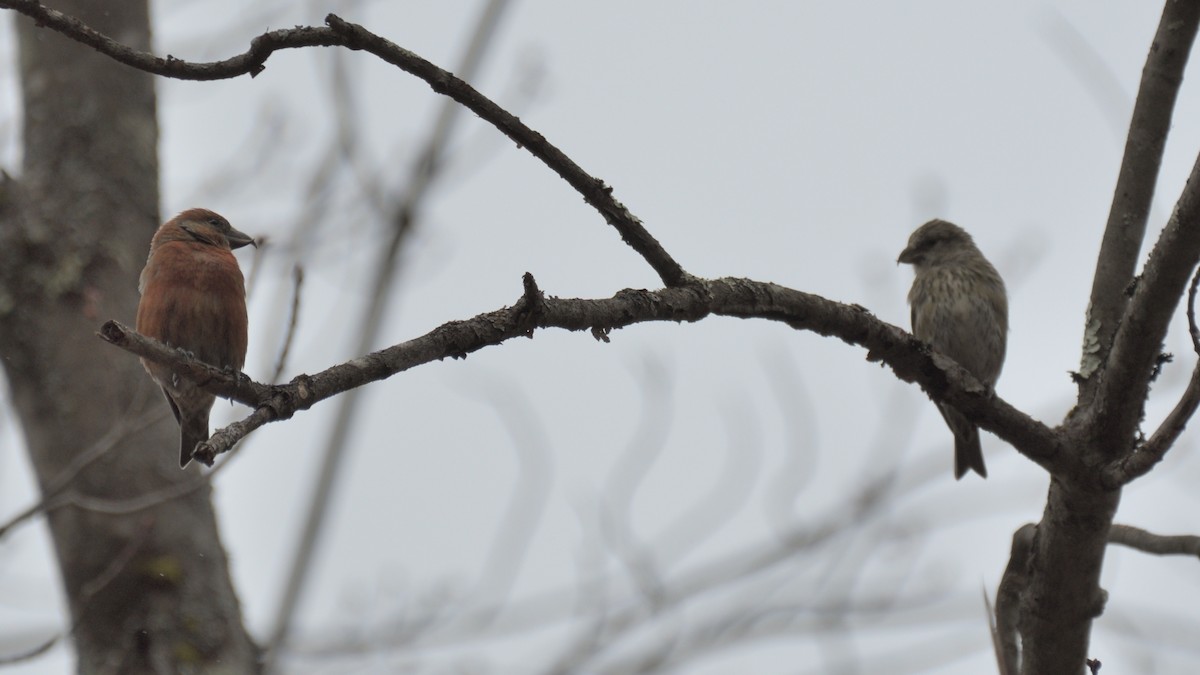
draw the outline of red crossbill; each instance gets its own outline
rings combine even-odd
[[[161,226],[153,236],[147,263],[140,276],[139,289],[141,296],[136,319],[136,331],[189,352],[198,359],[213,366],[240,370],[244,363],[248,339],[248,326],[244,279],[232,250],[254,243],[251,237],[233,228],[224,217],[205,209],[190,209],[181,213]],[[143,365],[162,390],[180,427],[180,466],[187,467],[196,446],[209,438],[209,414],[216,398],[188,380],[176,376],[165,366],[142,359]]]
[[[981,253],[968,233],[954,224],[940,220],[931,220],[913,232],[897,262],[912,264],[915,272],[914,282],[908,295],[913,334],[956,362],[989,387],[995,386],[1005,358],[1007,330],[1007,301],[1004,283],[996,270]],[[970,469],[983,477],[987,475],[982,453],[978,427],[952,407],[939,403],[941,414],[955,437],[955,478],[960,479]]]

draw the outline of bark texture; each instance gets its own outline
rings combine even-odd
[[[0,185],[0,353],[42,493],[56,496],[47,516],[75,626],[73,631],[80,673],[253,672],[257,653],[244,628],[218,534],[208,486],[175,465],[178,429],[159,393],[135,358],[116,352],[94,336],[106,317],[133,317],[138,299],[137,278],[159,218],[156,103],[153,76],[120,64],[22,17],[18,21],[20,71],[24,110],[23,163],[19,176]],[[105,3],[65,0],[54,7],[143,50],[151,44],[147,0]],[[127,501],[191,482],[197,487],[172,498]]]

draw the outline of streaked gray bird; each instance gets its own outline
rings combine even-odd
[[[977,248],[971,236],[963,229],[949,222],[935,219],[926,223],[912,233],[907,246],[899,255],[898,262],[912,265],[916,274],[908,296],[913,334],[956,362],[989,387],[995,386],[1005,358],[1008,323],[1005,285],[997,271]],[[938,403],[941,414],[955,437],[955,478],[960,479],[969,469],[986,478],[978,427],[952,407]]]

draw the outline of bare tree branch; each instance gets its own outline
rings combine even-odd
[[[165,59],[126,46],[92,29],[80,21],[30,0],[0,0],[0,8],[10,8],[34,18],[40,25],[59,32],[127,65],[153,74],[180,79],[201,80],[227,79],[245,74],[256,75],[261,72],[268,57],[278,50],[320,46],[338,46],[368,52],[427,82],[435,92],[448,96],[474,112],[542,161],[566,181],[618,231],[624,241],[642,256],[656,271],[666,287],[675,287],[687,282],[688,274],[643,226],[640,220],[612,195],[612,188],[586,172],[546,139],[465,82],[417,55],[359,26],[331,14],[326,17],[327,28],[305,27],[272,31],[254,38],[247,52],[219,62],[192,63],[169,56]]]
[[[627,646],[640,650],[638,637],[665,619],[672,628],[649,651],[677,658],[679,651],[661,643],[682,629],[682,635],[695,633],[670,617],[692,614],[694,604],[712,600],[732,611],[718,611],[710,625],[726,635],[725,643],[752,638],[753,631],[739,631],[738,626],[765,628],[758,617],[782,616],[773,609],[794,601],[793,607],[804,607],[813,622],[795,630],[832,630],[837,624],[836,618],[851,613],[880,613],[905,606],[897,591],[903,584],[889,586],[868,600],[856,584],[854,593],[825,598],[823,593],[809,594],[802,591],[791,601],[778,582],[780,575],[794,582],[795,570],[807,559],[802,553],[834,545],[858,532],[858,525],[892,506],[895,493],[884,481],[865,481],[824,514],[806,513],[805,522],[795,521],[788,532],[660,578],[651,603],[646,603],[642,588],[630,588],[631,598],[611,599],[602,595],[583,605],[561,602],[567,593],[555,591],[538,600],[525,600],[523,608],[505,612],[506,621],[487,634],[461,629],[479,625],[480,617],[488,617],[500,610],[493,607],[473,608],[457,617],[435,616],[432,621],[417,619],[411,629],[365,640],[357,633],[351,644],[337,639],[331,647],[314,647],[314,640],[306,641],[310,653],[341,654],[380,649],[381,643],[415,652],[417,647],[437,648],[524,631],[543,629],[572,617],[581,623],[578,636],[542,673],[611,672],[602,664],[628,654]],[[610,587],[617,572],[586,583],[585,587]],[[738,600],[736,610],[713,597],[732,590]],[[566,604],[574,605],[576,612],[551,611]],[[918,594],[928,600],[943,594],[936,592]],[[882,538],[867,536],[868,545],[878,544]],[[686,645],[693,653],[704,645]],[[557,598],[559,602],[547,603],[549,597]],[[924,602],[920,596],[908,601]],[[752,578],[764,584],[755,587]],[[328,636],[316,639],[329,642]]]
[[[511,379],[494,376],[474,382],[469,397],[493,408],[510,440],[507,444],[514,454],[516,475],[509,493],[507,505],[497,516],[497,525],[478,568],[480,572],[468,597],[496,608],[493,614],[477,614],[475,618],[481,628],[494,622],[512,594],[514,582],[519,574],[529,553],[534,533],[547,509],[555,473],[554,446],[541,411],[524,389]]]
[[[1014,532],[1009,559],[997,591],[995,609],[995,637],[997,641],[998,657],[1001,661],[1001,672],[1007,675],[1021,672],[1019,632],[1019,624],[1021,597],[1027,587],[1029,579],[1029,564],[1037,526],[1028,522]]]
[[[293,295],[286,332],[283,341],[270,382],[276,384],[285,369],[298,324],[301,302],[301,290],[304,279],[304,267],[298,264],[293,267]]]
[[[0,198],[0,286],[2,362],[13,392],[10,402],[20,415],[29,462],[42,491],[67,481],[72,494],[114,501],[186,482],[200,472],[171,471],[165,449],[180,438],[158,400],[159,393],[135,359],[98,359],[90,333],[102,316],[133,316],[138,296],[131,276],[145,255],[146,238],[159,223],[159,126],[154,79],[60,35],[38,29],[34,21],[13,13],[12,48],[18,51],[22,128],[19,184],[4,184]],[[215,667],[252,671],[256,657],[234,593],[208,490],[200,489],[131,517],[74,508],[57,509],[45,520],[71,615],[75,667],[81,672],[151,673]],[[147,0],[99,5],[79,0],[56,0],[55,5],[139,49],[150,49],[151,19]],[[126,435],[108,452],[102,440],[123,414],[132,417]],[[143,544],[135,549],[128,546],[141,523],[149,523]],[[62,493],[43,507],[52,510]]]
[[[132,413],[121,416],[108,432],[86,449],[76,455],[67,468],[42,488],[42,497],[34,504],[23,510],[0,525],[0,539],[2,539],[16,526],[51,508],[56,499],[68,488],[84,469],[113,449],[120,442],[126,439],[128,435],[164,418],[167,414],[165,409],[159,408],[136,419],[132,419]]]
[[[1200,257],[1200,156],[1198,156],[1188,181],[1176,205],[1171,218],[1152,251],[1113,341],[1110,357],[1094,401],[1085,412],[1089,437],[1087,447],[1100,454],[1103,459],[1111,459],[1129,451],[1136,428],[1142,416],[1156,359],[1159,355],[1168,324],[1188,283],[1188,278]]]
[[[1124,155],[1098,259],[1085,325],[1084,349],[1079,373],[1086,381],[1081,402],[1088,403],[1096,392],[1097,382],[1092,376],[1108,357],[1117,327],[1129,301],[1126,291],[1132,281],[1138,254],[1142,244],[1177,94],[1200,21],[1200,7],[1197,3],[1168,1],[1144,67],[1127,139]]]
[[[394,290],[400,252],[418,223],[421,211],[437,179],[451,134],[461,116],[462,108],[451,99],[444,99],[432,129],[404,181],[403,197],[394,204],[387,204],[380,181],[366,178],[357,170],[364,191],[381,216],[389,220],[390,232],[377,260],[368,305],[363,315],[356,354],[364,353],[375,344]],[[300,538],[289,569],[273,628],[266,647],[263,671],[269,675],[274,672],[278,653],[289,637],[297,605],[306,585],[344,458],[348,453],[347,438],[361,409],[358,390],[352,390],[339,400],[335,420],[323,447],[321,469],[317,474]],[[473,33],[458,70],[464,78],[473,78],[507,4],[508,0],[489,0],[475,22]],[[347,84],[341,84],[345,91],[338,106],[339,138],[351,143],[358,138],[349,130],[350,104],[354,99]],[[349,82],[349,78],[334,77],[334,81]],[[349,156],[353,146],[344,148]]]
[[[985,584],[982,590],[985,611],[985,615],[993,645],[994,655],[997,661],[999,675],[1019,675],[1009,669],[1005,654],[1005,646],[1002,642],[1002,638],[997,626],[995,612]]]
[[[1160,462],[1182,433],[1200,405],[1200,363],[1198,363],[1192,373],[1183,395],[1155,432],[1146,442],[1129,454],[1115,461],[1105,468],[1101,476],[1102,483],[1108,488],[1116,488],[1129,483],[1147,473]]]
[[[741,279],[694,280],[691,286],[654,291],[626,289],[607,299],[567,299],[543,297],[531,275],[525,274],[525,295],[512,306],[468,319],[446,323],[423,336],[334,366],[314,375],[300,375],[286,385],[271,386],[207,365],[110,320],[101,328],[100,337],[132,353],[166,365],[214,393],[256,408],[250,416],[218,431],[198,449],[196,457],[207,464],[253,430],[269,422],[286,419],[324,399],[437,359],[466,357],[470,352],[520,336],[530,337],[536,328],[556,327],[574,331],[590,330],[598,339],[607,340],[611,330],[646,321],[698,321],[712,314],[743,318],[768,319],[868,348],[873,358],[887,363],[901,380],[917,383],[935,400],[951,403],[972,419],[1048,470],[1064,470],[1058,434],[1002,400],[950,359],[930,351],[929,347],[899,328],[877,319],[861,307],[846,305],[770,283]]]
[[[1115,488],[1128,483],[1150,471],[1165,455],[1182,433],[1200,405],[1200,362],[1198,362],[1181,398],[1147,442],[1126,456],[1114,462],[1103,471],[1102,480],[1105,485]],[[1200,356],[1200,329],[1196,323],[1195,304],[1200,278],[1200,267],[1192,277],[1188,295],[1187,317],[1194,351]]]
[[[12,9],[34,19],[38,26],[56,31],[128,66],[160,76],[199,81],[227,79],[245,74],[256,76],[265,69],[264,63],[271,54],[279,50],[318,46],[349,46],[337,35],[327,28],[303,27],[268,32],[252,40],[250,48],[244,53],[223,61],[206,63],[189,63],[168,55],[165,59],[127,46],[92,28],[82,21],[41,4],[35,0],[0,0],[0,8]]]
[[[209,461],[266,421],[284,419],[318,401],[432,360],[455,357],[546,327],[587,330],[606,342],[611,330],[642,321],[697,321],[712,314],[773,320],[869,348],[871,355],[890,365],[900,379],[919,383],[934,399],[952,404],[986,429],[996,433],[1055,475],[1039,533],[1030,544],[1029,585],[1021,612],[1031,639],[1026,642],[1032,672],[1061,672],[1080,667],[1092,619],[1104,605],[1097,577],[1120,494],[1106,479],[1114,469],[1098,472],[1094,469],[1130,450],[1163,334],[1190,272],[1200,254],[1200,160],[1136,286],[1130,283],[1145,229],[1179,80],[1200,19],[1196,3],[1168,2],[1156,43],[1148,59],[1094,283],[1085,334],[1079,413],[1065,430],[1051,430],[1008,405],[949,360],[861,309],[781,287],[743,279],[697,280],[682,269],[601,181],[588,175],[544,139],[461,80],[359,26],[329,15],[326,28],[302,27],[256,37],[247,53],[219,63],[193,64],[127,49],[76,21],[28,0],[0,0],[0,7],[12,7],[124,63],[166,76],[200,79],[260,73],[267,58],[278,49],[324,45],[367,51],[426,81],[435,90],[463,104],[538,157],[582,194],[659,274],[666,288],[656,291],[622,291],[611,298],[594,300],[545,298],[527,274],[525,294],[513,307],[443,325],[426,335],[278,387],[267,387],[207,368],[165,348],[156,357],[207,381],[210,391],[247,399],[256,408],[248,418],[217,432],[199,455]],[[162,347],[138,343],[126,329],[112,322],[104,327],[105,339],[149,351]],[[1162,428],[1162,452],[1195,409],[1185,393],[1178,424]],[[1141,475],[1125,469],[1124,481]]]
[[[147,518],[141,523],[138,531],[133,533],[125,545],[101,572],[83,585],[78,596],[72,599],[76,617],[69,629],[62,634],[52,636],[34,647],[20,653],[0,656],[0,666],[21,663],[35,658],[46,652],[61,640],[69,635],[73,634],[84,618],[93,598],[116,580],[119,574],[129,566],[138,552],[146,546],[154,525],[153,519]]]
[[[1159,555],[1186,555],[1200,558],[1200,536],[1188,535],[1157,535],[1140,528],[1126,525],[1114,524],[1109,534],[1109,543],[1118,544],[1147,553]]]
[[[1097,267],[1084,330],[1080,400],[1064,428],[1063,445],[1069,449],[1054,475],[1033,545],[1027,588],[1022,594],[1019,629],[1022,637],[1022,671],[1030,674],[1080,672],[1087,652],[1093,619],[1102,612],[1107,597],[1099,582],[1110,529],[1120,501],[1120,490],[1106,486],[1104,465],[1131,452],[1167,326],[1200,253],[1200,202],[1200,161],[1195,168],[1136,285],[1130,282],[1142,240],[1177,90],[1200,20],[1200,4],[1167,1],[1156,39],[1148,57]]]
[[[176,374],[191,380],[210,391],[225,398],[253,406],[270,397],[273,387],[252,381],[243,373],[236,373],[201,362],[186,352],[169,346],[153,338],[147,337],[115,321],[109,321],[103,325],[97,335],[103,339],[137,356],[172,367]]]
[[[0,655],[0,666],[7,666],[25,662],[34,659],[48,651],[62,640],[66,636],[60,633],[56,633],[43,641],[32,647],[19,652],[8,654]]]

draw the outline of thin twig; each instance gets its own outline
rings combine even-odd
[[[297,328],[301,301],[301,290],[304,279],[304,268],[298,264],[293,269],[293,295],[287,329],[270,382],[277,384],[287,364],[287,361]]]
[[[1147,553],[1159,555],[1185,555],[1200,558],[1200,536],[1190,535],[1158,535],[1140,528],[1126,525],[1114,524],[1110,530],[1109,539],[1110,543],[1124,546]]]
[[[1200,327],[1197,326],[1195,310],[1195,304],[1197,295],[1198,287],[1200,287],[1200,267],[1197,267],[1190,284],[1188,293],[1187,314],[1188,324],[1194,352],[1200,357]]]
[[[1173,446],[1200,405],[1200,361],[1198,361],[1181,398],[1147,441],[1128,455],[1115,461],[1102,472],[1102,480],[1105,487],[1114,488],[1131,482],[1147,473],[1164,458],[1167,451]],[[1194,351],[1200,356],[1200,329],[1196,324],[1195,304],[1200,278],[1200,267],[1193,276],[1188,293],[1187,318]]]
[[[153,531],[154,521],[148,518],[141,523],[141,528],[126,543],[103,570],[94,577],[81,585],[79,594],[73,600],[75,618],[68,630],[52,637],[28,650],[15,654],[0,656],[0,665],[10,665],[30,660],[46,652],[61,640],[70,635],[81,625],[92,600],[122,573],[145,545]]]
[[[129,515],[187,495],[210,485],[215,477],[237,454],[237,448],[226,455],[226,459],[209,471],[189,477],[187,481],[168,486],[155,491],[132,497],[116,499],[101,498],[72,492],[68,492],[52,500],[46,507],[48,511],[70,506],[98,513],[110,515]]]
[[[12,665],[31,660],[47,652],[66,636],[61,633],[54,635],[42,642],[26,650],[6,655],[0,655],[0,666]]]
[[[0,525],[0,539],[4,538],[14,527],[53,507],[56,501],[81,473],[84,469],[105,455],[129,434],[141,430],[167,416],[166,408],[157,405],[153,410],[146,413],[135,420],[131,420],[128,414],[122,415],[106,433],[85,450],[74,455],[68,465],[43,488],[41,498],[35,503],[13,516],[6,522]]]
[[[546,428],[543,413],[517,383],[508,378],[493,376],[476,383],[470,390],[493,409],[510,439],[505,445],[514,450],[516,461],[516,476],[512,483],[507,506],[497,515],[497,523],[479,567],[481,571],[472,591],[465,594],[474,601],[480,600],[497,608],[497,612],[491,615],[475,614],[476,626],[482,628],[494,621],[511,596],[514,584],[532,547],[533,536],[546,511],[554,481],[554,444]]]
[[[405,181],[405,190],[391,217],[391,231],[386,245],[382,247],[359,334],[359,344],[355,353],[364,353],[375,344],[394,289],[401,247],[416,226],[423,206],[440,174],[440,169],[450,137],[461,115],[462,108],[445,99],[424,147],[416,156],[414,164]],[[279,650],[288,639],[297,605],[304,589],[347,448],[346,440],[362,407],[359,403],[359,392],[356,388],[340,398],[334,423],[322,453],[322,465],[317,475],[300,538],[284,587],[273,630],[266,646],[263,671],[269,675],[275,670]],[[510,0],[488,0],[478,19],[459,68],[463,78],[472,79]],[[405,56],[415,56],[357,26],[343,22],[330,14],[326,21],[334,28],[353,32],[358,40],[380,44],[389,52],[403,52]],[[440,70],[416,56],[424,72]],[[478,97],[504,115],[509,114],[476,92]],[[455,79],[470,91],[475,92],[464,81]],[[363,186],[376,187],[374,182],[364,182]]]

